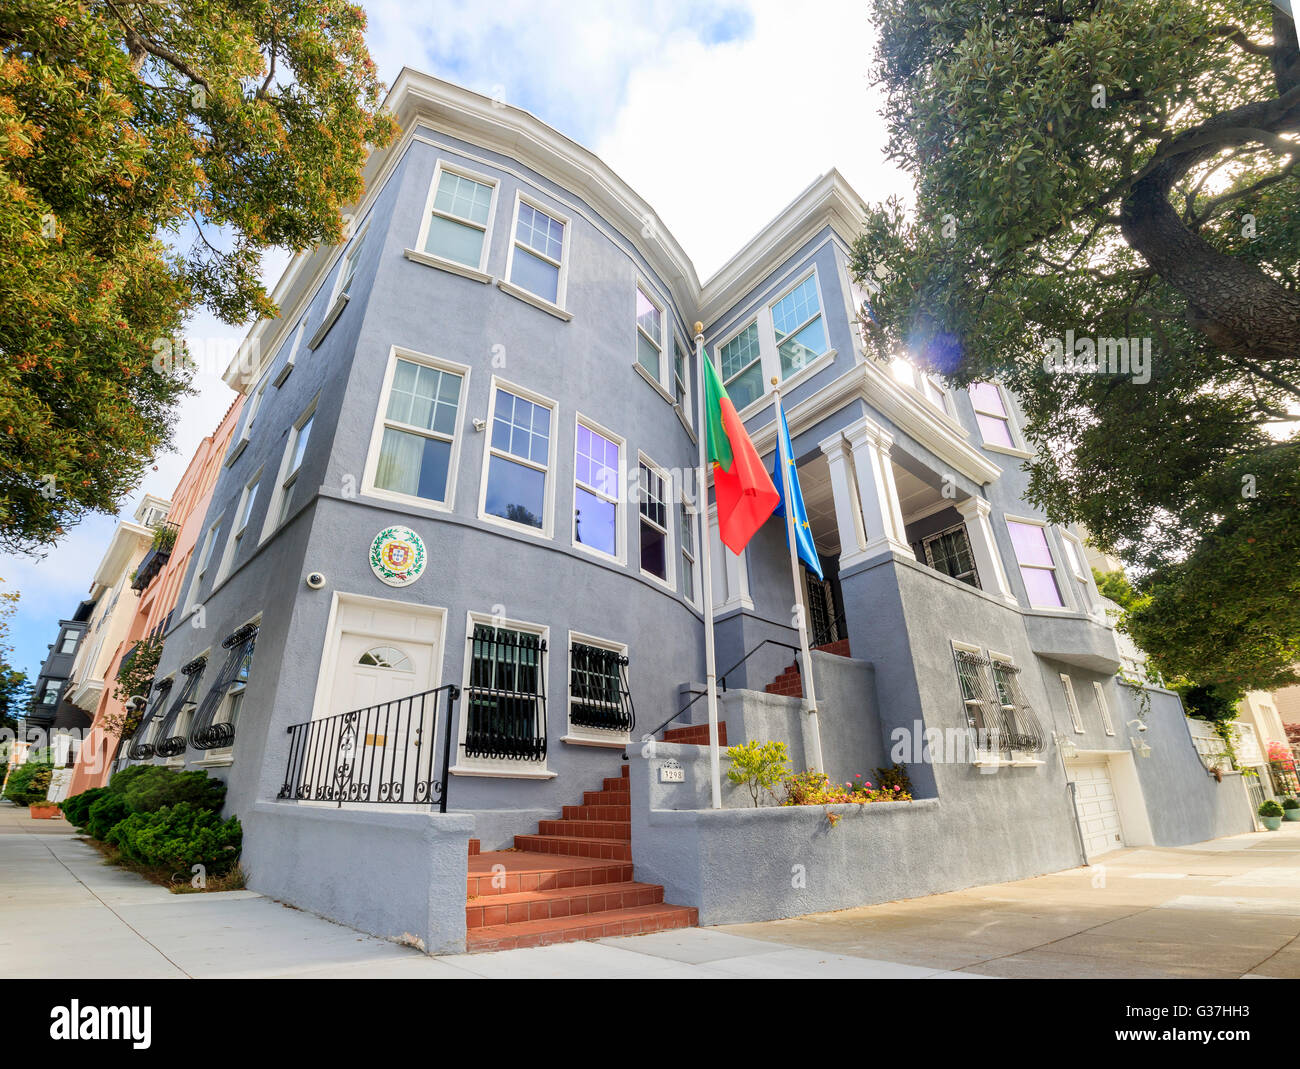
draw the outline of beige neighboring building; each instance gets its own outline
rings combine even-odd
[[[88,595],[94,606],[64,693],[65,699],[93,717],[103,694],[114,686],[117,666],[115,656],[137,613],[137,595],[132,589],[132,578],[137,567],[151,548],[157,527],[165,523],[170,507],[169,500],[146,494],[134,513],[134,519],[119,522],[93,576]],[[82,740],[70,734],[50,740],[55,752],[56,771],[49,796],[52,800],[62,800]]]
[[[1289,725],[1300,726],[1300,684],[1296,684],[1274,691],[1272,695],[1277,713],[1284,726]]]

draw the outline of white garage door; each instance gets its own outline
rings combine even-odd
[[[1101,854],[1120,848],[1124,845],[1118,809],[1112,784],[1105,763],[1072,767],[1071,778],[1076,785],[1076,806],[1086,851],[1090,860]]]

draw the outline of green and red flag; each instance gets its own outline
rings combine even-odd
[[[741,553],[754,534],[773,512],[780,500],[780,496],[759,457],[710,359],[704,353],[705,401],[708,459],[714,464],[713,475],[721,541],[736,554]]]

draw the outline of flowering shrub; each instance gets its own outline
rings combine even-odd
[[[897,782],[890,786],[876,785],[857,774],[849,781],[842,783],[831,781],[825,773],[809,770],[785,777],[786,798],[781,804],[786,806],[807,805],[862,804],[895,801],[911,801],[913,797]],[[833,827],[839,822],[841,816],[827,811],[828,820]]]
[[[1294,758],[1288,746],[1278,742],[1271,742],[1268,747],[1268,760],[1289,771],[1294,771]]]
[[[746,785],[757,808],[761,791],[772,793],[772,788],[780,783],[789,770],[789,764],[785,743],[780,741],[759,742],[752,740],[744,744],[732,746],[725,753],[731,764],[727,774],[729,780],[735,784]]]

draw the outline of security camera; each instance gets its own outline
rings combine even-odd
[[[309,588],[316,590],[323,588],[326,581],[324,574],[317,571],[313,571],[307,575],[306,582]]]

